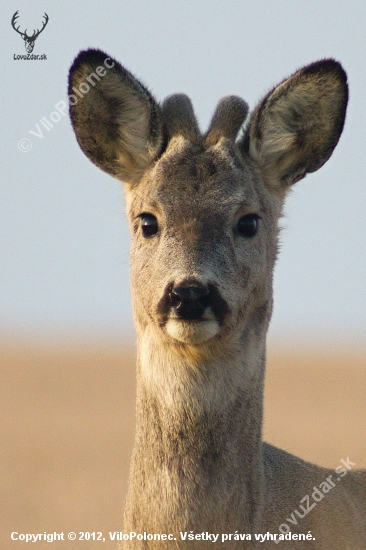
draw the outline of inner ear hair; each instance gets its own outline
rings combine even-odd
[[[308,173],[318,170],[330,157],[340,137],[344,126],[348,95],[347,75],[339,63],[331,59],[326,59],[307,66],[282,82],[267,94],[254,111],[252,115],[244,136],[238,146],[256,161],[266,177],[270,180],[289,185],[296,182]]]
[[[161,152],[164,136],[162,117],[160,107],[145,86],[116,61],[100,50],[89,50],[79,53],[70,70],[69,79],[69,98],[76,97],[76,101],[70,101],[70,114],[72,123],[79,145],[88,158],[100,168],[120,180],[131,183],[138,181],[147,168]]]

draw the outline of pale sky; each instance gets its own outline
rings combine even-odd
[[[133,335],[133,328],[130,304],[128,258],[129,242],[121,184],[94,167],[79,150],[67,116],[63,117],[48,130],[39,122],[48,118],[60,101],[65,101],[68,69],[78,52],[89,47],[101,48],[118,60],[146,84],[159,101],[171,93],[184,92],[190,96],[202,128],[206,128],[218,100],[224,95],[235,94],[244,98],[252,109],[267,90],[305,64],[329,56],[341,61],[349,76],[350,100],[345,129],[334,154],[324,167],[297,184],[287,202],[281,250],[276,269],[274,289],[275,305],[271,328],[272,337],[323,339],[363,339],[366,334],[366,222],[365,148],[366,108],[365,93],[366,71],[366,1],[264,0],[257,2],[238,0],[133,0],[97,2],[93,0],[29,3],[24,0],[6,1],[2,2],[1,150],[0,225],[0,329],[2,335],[102,336],[114,339]],[[50,16],[48,24],[35,43],[34,54],[47,54],[47,60],[14,60],[14,54],[25,54],[24,42],[11,26],[11,17],[19,10],[18,25],[29,32],[40,27],[44,11]],[[21,151],[17,144],[25,138],[30,139],[32,147],[28,152]]]

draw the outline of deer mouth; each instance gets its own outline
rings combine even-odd
[[[209,319],[205,318],[195,319],[185,319],[177,317],[172,317],[167,320],[164,328],[169,336],[182,343],[193,345],[201,344],[213,338],[218,334],[220,327],[216,319]]]

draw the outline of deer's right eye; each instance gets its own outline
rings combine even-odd
[[[158,231],[158,223],[157,219],[154,215],[146,213],[140,214],[141,222],[142,233],[145,238],[148,238],[154,236]]]

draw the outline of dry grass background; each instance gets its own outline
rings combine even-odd
[[[5,550],[25,547],[25,543],[10,541],[10,533],[15,530],[20,533],[102,531],[107,538],[109,531],[122,530],[122,513],[127,484],[129,460],[133,441],[135,381],[133,348],[123,349],[101,344],[73,346],[44,344],[22,345],[4,341],[0,351],[1,455],[1,474],[0,547]],[[360,467],[366,467],[366,351],[327,346],[307,351],[302,345],[284,349],[270,349],[266,379],[264,436],[266,440],[309,460],[331,467],[337,467],[340,459],[348,457]],[[107,539],[105,543],[69,541],[54,544],[63,550],[102,547],[109,550],[116,546]],[[49,548],[49,542],[31,544],[37,550]]]

